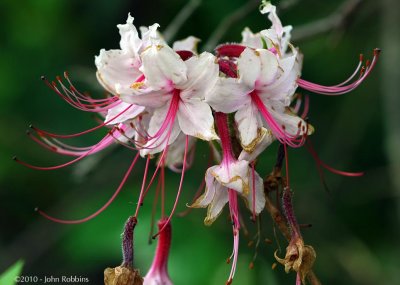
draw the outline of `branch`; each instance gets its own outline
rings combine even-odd
[[[182,26],[193,13],[200,5],[202,1],[203,0],[190,0],[182,9],[178,14],[167,27],[163,33],[164,38],[166,42],[168,42],[174,38]]]
[[[337,29],[347,26],[352,19],[352,17],[357,10],[363,2],[363,0],[346,0],[334,13],[327,17],[305,25],[296,28],[293,31],[292,41],[294,42],[304,40],[314,36],[318,35]]]

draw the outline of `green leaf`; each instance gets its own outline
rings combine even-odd
[[[0,275],[0,285],[11,285],[16,284],[16,277],[20,275],[21,274],[24,263],[24,261],[22,260],[18,260],[16,263],[11,266],[4,272]]]

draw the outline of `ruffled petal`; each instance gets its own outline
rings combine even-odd
[[[250,88],[254,89],[255,83],[260,76],[261,66],[260,53],[250,48],[246,48],[242,53],[238,59],[238,61],[239,83],[246,85]]]
[[[141,48],[142,43],[141,39],[140,39],[136,28],[133,24],[133,22],[134,18],[129,14],[128,13],[128,18],[126,22],[126,24],[123,24],[117,25],[118,28],[121,36],[120,45],[122,51],[132,56],[137,56],[140,48]]]
[[[193,136],[203,140],[208,140],[219,139],[215,132],[214,125],[214,120],[212,114],[211,109],[208,104],[199,100],[195,100],[185,101],[181,100],[179,104],[179,108],[177,114],[178,119],[181,130],[187,135]]]
[[[193,53],[197,54],[197,46],[198,44],[201,40],[193,36],[191,36],[179,41],[175,41],[173,44],[173,50],[177,51],[182,50],[192,51]]]
[[[142,51],[151,45],[167,45],[160,32],[157,29],[160,27],[157,23],[147,27],[142,26],[138,29],[140,29],[142,40]]]
[[[184,83],[187,79],[187,68],[183,60],[168,46],[156,45],[152,45],[141,54],[142,62],[141,70],[145,76],[145,85],[154,89],[165,89],[170,91],[174,89],[174,85],[178,85]]]
[[[198,56],[194,56],[189,59],[185,61],[187,68],[187,81],[180,85],[175,86],[182,90],[181,97],[184,101],[186,99],[193,98],[204,99],[206,94],[215,87],[218,79],[219,69],[215,56],[208,52],[204,52]]]
[[[262,121],[259,114],[258,108],[254,104],[250,102],[238,110],[235,114],[235,120],[239,133],[239,137],[243,148],[246,149],[252,148],[257,142],[259,136],[261,135]]]
[[[97,69],[97,78],[99,82],[106,90],[115,95],[120,94],[117,91],[116,85],[120,87],[119,92],[126,93],[129,91],[130,87],[135,81],[142,73],[138,70],[140,63],[137,58],[133,57],[128,54],[124,53],[120,50],[111,50],[107,51],[102,49],[99,55],[95,57],[95,62]]]
[[[262,8],[260,12],[263,14],[267,14],[268,12],[268,17],[272,24],[272,29],[274,29],[279,37],[282,37],[283,31],[282,23],[277,15],[276,10],[276,6],[272,5],[270,2],[265,2],[267,3],[264,3]]]
[[[252,90],[254,88],[243,84],[239,84],[237,79],[231,78],[219,78],[215,87],[209,92],[205,95],[206,101],[215,111],[226,113],[231,113],[236,111],[241,108],[245,104],[250,103],[251,99],[248,95]]]

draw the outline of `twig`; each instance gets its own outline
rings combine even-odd
[[[351,19],[353,15],[361,5],[363,2],[363,0],[348,0],[343,3],[334,13],[329,16],[311,23],[298,27],[293,30],[293,34],[292,39],[295,42],[307,39],[314,36],[325,33],[332,30],[342,28],[340,27],[346,26]]]
[[[200,5],[202,1],[203,0],[190,0],[182,9],[178,14],[167,27],[163,33],[164,39],[168,42],[174,38],[182,26],[186,21]]]
[[[232,13],[225,17],[220,23],[211,35],[203,48],[208,51],[213,50],[220,40],[230,28],[231,26],[245,17],[253,10],[260,5],[260,0],[251,0],[247,2],[247,3],[240,7]]]

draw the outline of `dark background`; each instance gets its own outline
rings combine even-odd
[[[95,122],[90,114],[77,111],[58,98],[39,78],[44,75],[51,79],[67,70],[80,90],[87,90],[94,94],[103,93],[95,78],[94,56],[102,49],[117,48],[120,39],[116,25],[125,22],[129,11],[134,16],[136,26],[160,23],[162,32],[187,2],[183,0],[132,1],[27,0],[23,1],[1,0],[0,11],[0,273],[20,259],[24,260],[23,275],[71,275],[89,277],[91,284],[102,284],[103,268],[120,264],[120,234],[125,220],[134,210],[143,175],[144,161],[138,164],[123,191],[111,206],[95,219],[80,225],[59,225],[46,220],[33,211],[36,206],[57,217],[71,219],[85,217],[103,205],[116,189],[134,154],[129,150],[116,148],[74,166],[51,172],[30,170],[12,161],[13,154],[36,165],[54,165],[67,160],[39,147],[24,134],[30,122],[46,130],[62,133],[77,132],[94,126]],[[304,148],[290,150],[291,184],[295,191],[294,204],[300,223],[311,223],[314,227],[302,230],[306,243],[313,245],[317,252],[315,271],[324,284],[399,284],[398,262],[399,250],[399,152],[400,131],[398,125],[399,93],[398,46],[399,9],[397,1],[364,1],[339,25],[334,27],[328,23],[315,21],[329,18],[345,1],[274,1],[280,5],[292,4],[280,14],[283,24],[294,25],[294,43],[304,54],[303,78],[323,84],[336,84],[348,77],[356,66],[359,52],[371,58],[373,47],[383,48],[381,60],[369,78],[354,92],[337,98],[310,94],[310,119],[317,132],[311,138],[321,158],[333,167],[350,171],[366,171],[362,178],[346,178],[326,172],[325,176],[330,192],[324,189],[311,155]],[[184,218],[175,217],[173,221],[174,235],[169,270],[174,284],[224,284],[231,268],[224,261],[230,256],[232,245],[231,229],[224,213],[211,228],[203,226],[204,210],[195,210]],[[295,274],[285,274],[281,266],[271,270],[276,243],[260,246],[253,270],[247,269],[255,250],[246,246],[249,238],[242,237],[239,260],[234,284],[294,284]],[[245,4],[244,0],[205,0],[178,32],[176,40],[193,34],[203,40],[201,49],[220,21]],[[141,213],[141,227],[135,231],[136,266],[145,274],[150,264],[155,248],[147,243],[150,226],[152,197],[151,193]],[[183,211],[203,178],[208,150],[203,143],[197,149],[195,165],[187,174],[178,211]],[[232,25],[219,42],[240,41],[240,32],[247,26],[256,31],[269,27],[269,22],[254,8],[250,14]],[[260,158],[257,170],[263,177],[271,170],[277,146],[273,145]],[[167,172],[168,210],[172,206],[180,176]],[[262,237],[275,240],[271,220],[265,212],[262,217]],[[97,141],[106,131],[70,140],[74,144],[89,145]],[[306,37],[304,33],[327,24],[329,31]],[[311,22],[313,29],[303,27]]]

